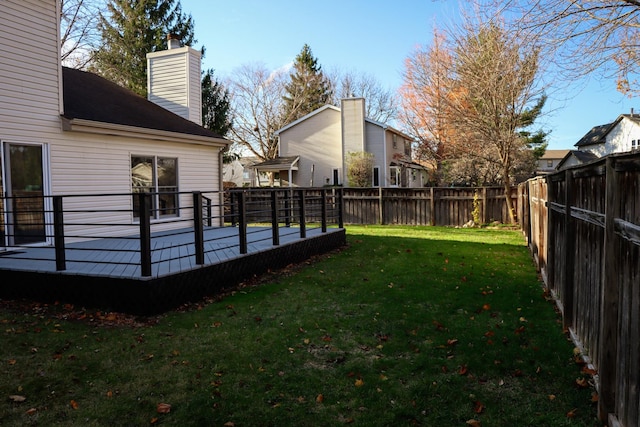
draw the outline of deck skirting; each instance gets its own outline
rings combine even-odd
[[[136,277],[91,276],[50,271],[35,271],[3,270],[0,288],[0,298],[9,299],[23,298],[48,303],[56,302],[69,303],[86,307],[139,315],[153,315],[168,311],[183,304],[234,289],[243,281],[271,270],[278,269],[342,247],[346,244],[346,233],[344,229],[336,229],[329,232],[273,247],[226,260],[163,276],[150,278]]]

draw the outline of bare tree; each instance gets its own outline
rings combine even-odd
[[[528,140],[522,134],[523,129],[530,127],[539,116],[546,101],[544,90],[538,82],[540,51],[533,38],[523,37],[523,33],[509,30],[503,21],[496,19],[487,21],[479,17],[475,21],[467,18],[457,31],[449,33],[453,46],[453,71],[450,86],[454,88],[453,95],[448,98],[449,117],[455,126],[466,133],[466,142],[457,146],[469,156],[480,157],[500,164],[500,170],[511,221],[516,220],[510,195],[516,157],[526,149]]]
[[[387,123],[396,119],[398,112],[397,101],[393,90],[385,88],[372,74],[352,70],[344,72],[335,71],[330,78],[332,82],[334,96],[333,105],[340,105],[341,98],[357,97],[361,97],[365,99],[365,114],[367,118],[383,123]]]
[[[596,73],[606,78],[616,79],[618,91],[629,96],[637,95],[640,91],[638,78],[640,66],[640,0],[510,0],[500,2],[503,8],[521,15],[518,23],[519,29],[534,30],[544,42],[545,54],[554,58],[555,64],[568,81]]]
[[[449,117],[448,101],[452,94],[452,89],[450,75],[452,71],[452,57],[449,49],[445,44],[445,34],[435,29],[431,46],[419,46],[405,60],[403,75],[403,83],[398,91],[401,104],[399,119],[405,131],[417,140],[416,151],[418,159],[436,161],[436,180],[440,181],[442,177],[442,162],[455,151],[456,139],[456,133]]]
[[[233,124],[229,137],[261,160],[268,160],[276,158],[278,154],[278,141],[275,132],[285,125],[282,112],[284,107],[283,95],[285,92],[284,88],[287,81],[287,73],[281,70],[273,72],[268,70],[263,64],[246,64],[234,71],[233,76],[226,85],[229,89]]]
[[[100,10],[105,4],[104,0],[61,0],[60,20],[61,26],[61,38],[60,42],[61,54],[61,59],[64,65],[69,67],[82,69],[86,67],[91,60],[91,53],[99,43],[100,35],[97,26]]]

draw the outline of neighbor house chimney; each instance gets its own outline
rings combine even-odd
[[[201,52],[188,46],[180,47],[180,40],[175,34],[167,35],[168,49],[163,51],[147,53],[147,85],[148,99],[166,109],[202,126],[201,95]]]

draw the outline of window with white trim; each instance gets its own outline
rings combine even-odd
[[[389,178],[390,186],[399,186],[400,184],[400,168],[396,166],[391,166],[390,169],[390,174]]]
[[[159,219],[165,217],[177,217],[179,213],[178,200],[177,169],[178,159],[174,158],[154,156],[145,156],[131,155],[131,173],[132,193],[147,193],[151,194],[151,219]],[[138,197],[133,197],[133,211],[135,219],[140,217]]]

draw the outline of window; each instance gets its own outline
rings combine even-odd
[[[553,160],[547,160],[547,166],[548,168],[552,168],[553,166]]]
[[[376,166],[373,168],[373,172],[372,177],[373,181],[372,183],[373,187],[378,187],[380,186],[379,179],[379,168],[380,167]]]
[[[397,135],[395,134],[393,134],[392,137],[393,148],[396,149],[397,147]]]
[[[338,186],[339,184],[339,169],[333,169],[333,184],[331,185]]]
[[[391,168],[390,166],[390,174],[389,181],[391,186],[398,186],[400,182],[400,168],[396,166],[392,166]]]
[[[636,150],[640,149],[640,140],[631,140],[632,144],[631,148],[632,150]]]
[[[177,158],[169,158],[153,156],[131,156],[131,171],[132,193],[151,193],[152,210],[151,217],[157,219],[164,217],[178,217]],[[133,203],[134,218],[140,217],[138,202],[138,198],[134,196]]]

